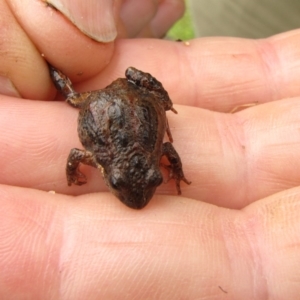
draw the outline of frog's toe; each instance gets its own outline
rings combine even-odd
[[[184,175],[184,174],[181,168],[175,168],[171,165],[167,165],[162,163],[160,165],[169,171],[169,175],[166,181],[164,182],[166,183],[172,179],[174,179],[175,182],[178,195],[182,195],[181,194],[180,182],[183,181],[187,184],[190,185],[191,183]]]
[[[86,176],[82,173],[78,171],[74,174],[75,175],[69,176],[67,177],[68,185],[71,186],[72,184],[77,185],[81,185],[86,184],[87,180]]]
[[[181,175],[180,173],[180,176],[174,176],[173,178],[175,181],[177,191],[178,195],[182,195],[181,194],[180,182],[183,181],[187,184],[190,185],[191,183],[191,181],[187,180],[182,173]]]
[[[192,182],[187,179],[187,178],[183,176],[181,179],[183,181],[187,184],[190,185]]]

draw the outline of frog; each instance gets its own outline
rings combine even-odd
[[[141,209],[145,207],[153,196],[157,188],[163,181],[161,167],[165,167],[169,173],[167,181],[174,179],[178,195],[181,194],[180,181],[191,184],[184,174],[180,157],[173,145],[173,139],[166,114],[169,110],[177,114],[168,93],[164,88],[161,82],[150,74],[129,66],[125,72],[125,78],[118,78],[103,89],[84,92],[76,92],[70,79],[58,69],[49,65],[51,78],[56,88],[62,95],[68,104],[79,109],[78,124],[77,128],[79,139],[84,149],[73,148],[68,155],[66,168],[67,185],[81,185],[87,183],[87,178],[80,170],[80,164],[88,165],[98,169],[101,173],[108,188],[119,200],[127,206],[134,209]],[[163,156],[168,160],[169,164],[160,162]],[[169,141],[163,142],[166,133]]]

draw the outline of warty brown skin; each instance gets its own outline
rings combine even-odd
[[[169,179],[174,178],[179,195],[181,193],[180,186],[180,180],[190,184],[183,174],[181,159],[173,146],[171,133],[167,122],[166,111],[171,110],[177,114],[167,93],[160,82],[148,73],[142,72],[130,66],[126,71],[126,78],[119,78],[104,89],[90,92],[78,93],[73,89],[71,80],[59,71],[50,65],[50,74],[56,87],[64,96],[69,104],[80,109],[78,121],[78,132],[79,138],[85,150],[72,149],[68,158],[66,169],[68,184],[83,185],[86,181],[86,176],[79,171],[80,162],[99,169],[112,193],[126,205],[132,208],[139,209],[145,207],[152,197],[156,189],[163,181],[160,169],[160,161],[163,154],[168,158],[170,165],[164,166],[170,171]],[[162,143],[166,132],[171,142]]]

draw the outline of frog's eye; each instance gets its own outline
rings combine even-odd
[[[125,183],[123,179],[120,175],[121,174],[114,174],[110,177],[109,182],[110,186],[114,189],[116,190],[120,190],[123,186],[124,188],[124,183]]]
[[[147,176],[148,181],[149,185],[155,186],[159,186],[162,183],[163,179],[160,171],[155,171],[149,170]]]

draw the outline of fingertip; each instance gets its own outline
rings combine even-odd
[[[86,35],[99,42],[103,42],[105,43],[114,41],[117,35],[117,30],[114,16],[113,1],[99,0],[87,0],[83,2],[82,1],[66,0],[49,0],[46,1],[52,5],[62,13],[80,30]]]
[[[185,2],[181,0],[177,0],[173,1],[162,1],[155,17],[151,22],[150,28],[151,27],[152,34],[156,37],[163,37],[166,33],[172,26],[177,21],[182,17],[185,11]]]

